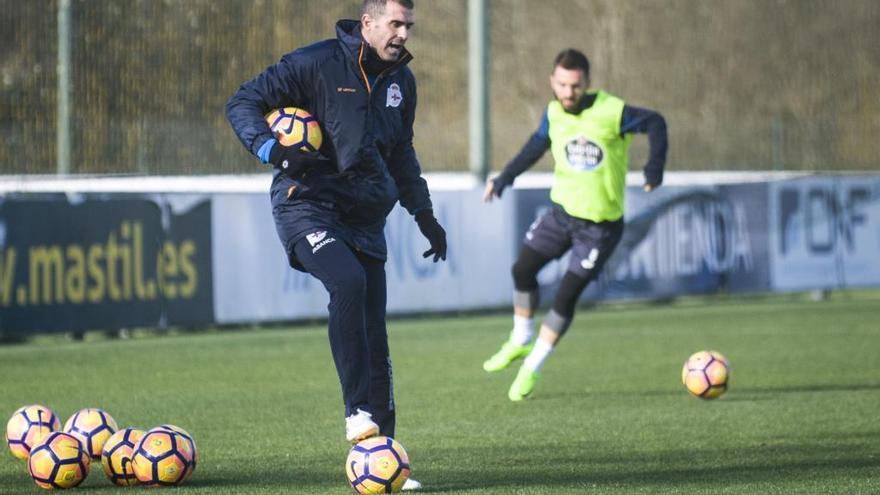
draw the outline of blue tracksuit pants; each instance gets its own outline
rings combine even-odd
[[[370,412],[383,435],[394,436],[395,420],[392,373],[385,320],[387,296],[385,262],[356,252],[332,232],[319,230],[298,241],[294,247],[297,259],[307,271],[321,281],[330,294],[328,332],[332,355],[341,385],[346,417],[360,409]]]

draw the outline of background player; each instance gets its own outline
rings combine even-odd
[[[582,52],[567,48],[557,55],[550,78],[550,85],[555,97],[546,108],[539,127],[515,158],[509,162],[501,173],[487,183],[483,199],[487,202],[502,195],[503,190],[550,149],[555,163],[554,180],[550,195],[553,206],[530,227],[512,271],[514,282],[514,325],[509,338],[497,353],[484,362],[483,367],[488,372],[500,371],[517,359],[526,357],[507,396],[513,401],[520,401],[532,392],[539,376],[539,370],[570,326],[578,298],[586,287],[599,273],[622,236],[625,181],[628,167],[628,149],[633,133],[648,133],[650,149],[649,159],[644,168],[644,190],[650,192],[662,183],[667,147],[667,132],[664,118],[657,112],[628,105],[622,100],[603,91],[588,92],[590,72],[589,60]],[[533,318],[539,301],[537,274],[548,262],[561,256],[571,248],[572,253],[568,268],[561,281],[552,307],[543,320],[537,341],[532,346]]]

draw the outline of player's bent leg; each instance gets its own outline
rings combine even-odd
[[[540,271],[554,256],[541,253],[528,245],[523,245],[521,248],[516,260],[511,268],[511,273],[516,291],[527,294],[536,291],[538,287],[538,283],[537,276]],[[537,301],[518,301],[515,296],[514,304],[517,306],[524,305],[537,304]]]
[[[557,292],[553,307],[544,318],[539,336],[531,352],[526,356],[518,374],[508,392],[508,398],[513,401],[521,401],[532,393],[538,380],[540,369],[552,353],[556,345],[568,330],[573,319],[575,305],[580,295],[590,280],[570,271],[564,275]]]
[[[508,339],[497,352],[483,363],[483,369],[488,372],[495,372],[505,369],[513,362],[526,356],[532,349],[531,343],[533,331],[533,316],[539,302],[537,275],[541,268],[547,264],[552,258],[539,252],[527,245],[523,245],[517,259],[512,268],[512,272],[515,288],[513,296],[514,312],[514,324]]]
[[[533,391],[540,375],[540,369],[552,353],[556,345],[569,328],[572,318],[563,316],[557,313],[555,309],[551,309],[545,318],[538,338],[531,352],[525,358],[516,378],[508,391],[508,398],[513,401],[521,401],[530,395]]]

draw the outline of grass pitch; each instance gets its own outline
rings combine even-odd
[[[663,306],[623,305],[581,310],[571,330],[545,367],[533,397],[523,403],[510,403],[505,395],[517,367],[490,375],[480,365],[508,335],[509,315],[396,320],[389,323],[398,407],[398,439],[410,453],[414,474],[431,494],[687,493],[880,494],[880,297],[876,293],[843,293],[818,304],[797,296],[767,299],[700,300]],[[221,331],[70,343],[54,337],[0,347],[0,411],[5,418],[21,405],[40,402],[52,408],[63,421],[80,407],[99,407],[108,411],[122,427],[173,423],[190,431],[199,445],[200,466],[178,494],[350,494],[342,467],[346,455],[340,395],[323,325],[288,329]],[[680,366],[692,352],[709,347],[729,357],[733,370],[730,391],[718,401],[703,401],[688,395],[680,382]],[[31,482],[24,461],[0,454],[0,494],[44,493]],[[96,463],[77,494],[108,494],[131,489],[113,487]]]

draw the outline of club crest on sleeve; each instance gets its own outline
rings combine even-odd
[[[402,101],[403,97],[400,87],[397,83],[392,83],[388,88],[387,92],[386,103],[386,107],[398,107]]]

